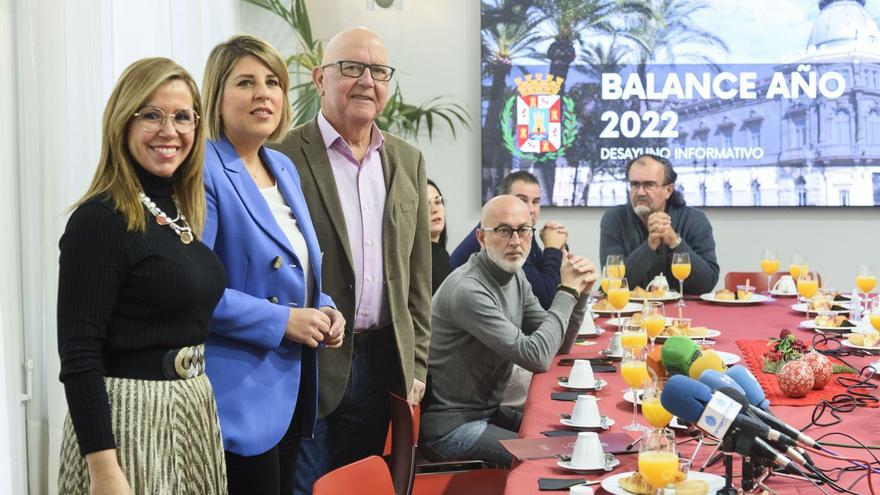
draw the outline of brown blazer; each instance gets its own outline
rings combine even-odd
[[[426,381],[428,347],[430,338],[431,287],[431,255],[426,190],[426,166],[421,152],[398,137],[382,132],[385,139],[380,152],[387,194],[383,216],[383,258],[388,302],[394,329],[398,360],[389,359],[388,366],[398,365],[399,373],[392,373],[394,391],[405,397],[414,378]],[[343,346],[339,349],[320,349],[319,354],[319,416],[324,417],[333,412],[342,399],[349,378],[353,348],[352,329],[355,307],[354,276],[348,235],[334,176],[316,119],[292,130],[281,144],[274,147],[288,156],[296,166],[302,182],[302,188],[323,255],[322,266],[323,291],[331,296],[347,321]]]

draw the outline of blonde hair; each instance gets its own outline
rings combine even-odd
[[[225,83],[232,71],[233,67],[240,58],[249,55],[254,56],[267,66],[278,79],[283,95],[282,112],[279,125],[267,139],[271,142],[280,142],[287,132],[291,121],[291,111],[288,93],[289,87],[289,75],[287,67],[278,51],[264,40],[250,35],[237,35],[218,45],[213,49],[208,58],[203,82],[205,117],[208,139],[217,140],[223,136],[223,125],[221,111]]]
[[[128,66],[117,82],[106,105],[103,117],[101,153],[96,172],[87,191],[74,207],[80,206],[96,197],[107,195],[125,219],[129,231],[145,231],[147,214],[137,195],[142,189],[134,167],[141,166],[134,161],[128,147],[127,136],[131,125],[136,125],[134,115],[162,85],[177,80],[184,82],[190,90],[193,101],[193,110],[200,115],[201,105],[198,89],[191,75],[182,67],[170,59],[157,57],[139,60]],[[192,149],[175,173],[173,188],[175,196],[194,233],[198,236],[202,232],[206,214],[203,168],[205,149],[202,123],[198,121],[194,132]]]

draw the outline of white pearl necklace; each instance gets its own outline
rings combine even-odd
[[[156,222],[160,225],[168,225],[178,236],[183,244],[190,244],[194,239],[191,228],[186,221],[185,216],[181,213],[179,205],[176,198],[172,198],[174,202],[177,213],[177,217],[172,219],[166,214],[143,192],[139,192],[139,199],[156,218]]]

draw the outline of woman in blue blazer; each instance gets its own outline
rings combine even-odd
[[[216,395],[227,466],[229,493],[291,494],[300,435],[310,435],[317,413],[317,346],[340,347],[345,320],[321,287],[321,253],[295,168],[287,156],[264,147],[265,140],[277,140],[285,135],[290,121],[287,68],[278,52],[264,41],[250,36],[236,36],[214,48],[208,59],[204,81],[205,118],[209,140],[206,147],[205,183],[208,212],[203,240],[220,258],[228,272],[228,285],[212,317],[211,334],[206,343],[207,371]]]

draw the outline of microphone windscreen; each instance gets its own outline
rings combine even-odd
[[[688,374],[692,379],[699,379],[705,370],[714,370],[720,373],[725,371],[726,367],[723,362],[719,354],[710,349],[708,350],[702,351],[702,355],[695,360],[690,367]]]
[[[706,385],[682,375],[676,375],[669,378],[661,394],[661,404],[668,411],[683,421],[690,423],[696,423],[701,416],[712,396],[711,390]]]
[[[709,387],[713,391],[717,390],[722,387],[729,387],[735,389],[744,396],[744,391],[733,379],[723,373],[713,369],[707,369],[699,376],[699,382]]]
[[[716,389],[719,392],[725,395],[736,402],[737,402],[742,406],[744,411],[748,411],[750,404],[747,398],[741,391],[738,387],[723,386]]]
[[[746,367],[739,365],[734,365],[728,369],[725,373],[737,383],[743,390],[749,402],[753,405],[763,410],[768,410],[770,403],[766,399],[764,391],[757,380]]]
[[[670,375],[683,375],[688,376],[690,367],[695,360],[701,356],[701,352],[698,346],[687,336],[672,336],[667,339],[662,348],[661,353],[662,362],[669,376]]]
[[[661,353],[663,345],[658,345],[646,356],[646,364],[648,368],[658,379],[662,379],[668,376],[667,372],[663,365]]]

